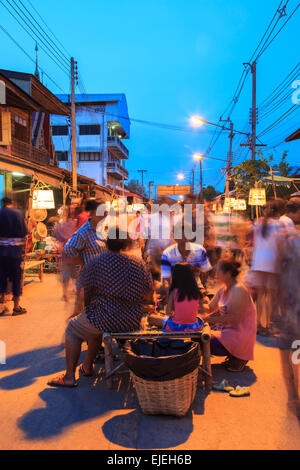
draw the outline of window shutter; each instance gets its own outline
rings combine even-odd
[[[0,133],[0,145],[10,145],[12,141],[11,138],[11,113],[9,112],[4,111],[0,111],[1,116],[0,121],[1,132]]]

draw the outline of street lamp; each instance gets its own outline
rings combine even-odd
[[[215,127],[221,128],[223,130],[232,132],[233,130],[233,129],[226,127],[223,125],[215,123],[210,122],[205,120],[198,116],[194,115],[189,119],[190,123],[193,127],[199,127],[203,125],[204,124],[211,125]],[[247,136],[248,138],[250,134],[236,130],[234,130],[234,132],[235,133]]]
[[[190,122],[192,126],[199,127],[205,123],[205,121],[204,121],[198,116],[193,116],[190,118]]]
[[[183,180],[185,177],[186,176],[182,173],[179,173],[177,176],[177,177],[179,180]]]
[[[200,154],[194,154],[193,157],[194,159],[199,161],[200,173],[200,190],[199,199],[201,199],[202,195],[203,184],[202,179],[202,162],[203,156]]]

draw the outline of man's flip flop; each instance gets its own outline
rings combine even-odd
[[[226,392],[228,393],[234,390],[234,387],[229,386],[228,381],[225,379],[223,379],[220,384],[214,385],[212,386],[213,390],[217,391]]]
[[[64,376],[60,376],[55,379],[53,379],[50,381],[48,383],[49,386],[59,387],[72,388],[77,387],[78,384],[77,381],[72,384],[66,384],[63,379]]]
[[[242,387],[238,386],[228,394],[233,397],[239,397],[250,396],[250,392],[248,387]]]
[[[91,374],[87,374],[84,369],[82,364],[81,366],[80,364],[79,370],[82,375],[86,377],[92,377],[94,376],[94,372]]]

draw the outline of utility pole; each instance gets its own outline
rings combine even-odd
[[[151,181],[149,183],[149,203],[152,204],[152,186],[154,183],[155,182]]]
[[[251,138],[251,160],[255,160],[256,152],[256,127],[257,119],[256,98],[256,63],[255,61],[251,64],[252,82],[252,110],[251,117],[252,115],[251,123],[252,127]]]
[[[230,132],[229,136],[230,142],[228,155],[227,159],[226,174],[225,195],[226,198],[230,197],[229,196],[229,190],[231,176],[231,172],[232,152],[232,144],[235,133],[234,135],[233,130],[233,123],[229,118],[226,120],[220,120],[223,122],[228,122],[230,126]]]
[[[270,166],[270,170],[272,181],[273,190],[275,198],[276,199],[277,199],[277,195],[276,188],[274,180],[274,172],[273,168],[269,165]]]
[[[202,196],[203,185],[202,170],[202,159],[203,158],[199,159],[200,175],[200,179],[199,184],[200,182],[200,188],[199,199],[201,202]]]
[[[76,137],[76,118],[75,97],[75,79],[77,82],[78,75],[77,66],[77,62],[75,62],[73,56],[71,59],[71,111],[72,133],[72,186],[74,191],[77,191],[77,160]]]
[[[194,176],[195,171],[196,170],[192,169],[192,194],[194,194],[194,187],[195,183]]]
[[[137,171],[142,174],[142,194],[144,197],[144,176],[143,176],[146,171],[147,173],[147,170],[144,170],[142,169]]]
[[[251,150],[251,160],[255,160],[256,156],[256,148],[258,145],[256,142],[256,133],[257,119],[256,96],[256,62],[255,60],[252,64],[248,63],[244,63],[243,65],[245,66],[249,66],[251,71],[252,77],[252,107],[250,111],[251,134],[251,137],[249,141],[245,144],[241,144],[241,146],[248,146]]]

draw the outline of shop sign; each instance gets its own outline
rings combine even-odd
[[[54,199],[53,190],[35,190],[33,194],[32,203],[32,209],[54,209],[55,207]]]
[[[258,205],[262,206],[266,205],[266,193],[265,188],[253,188],[251,189],[250,189],[248,205]]]
[[[189,185],[179,185],[175,184],[177,185],[158,185],[157,188],[157,194],[158,196],[162,196],[189,195],[191,191],[191,186]]]
[[[238,211],[242,210],[246,210],[247,209],[246,204],[246,200],[244,199],[236,199],[234,203],[233,209]]]

